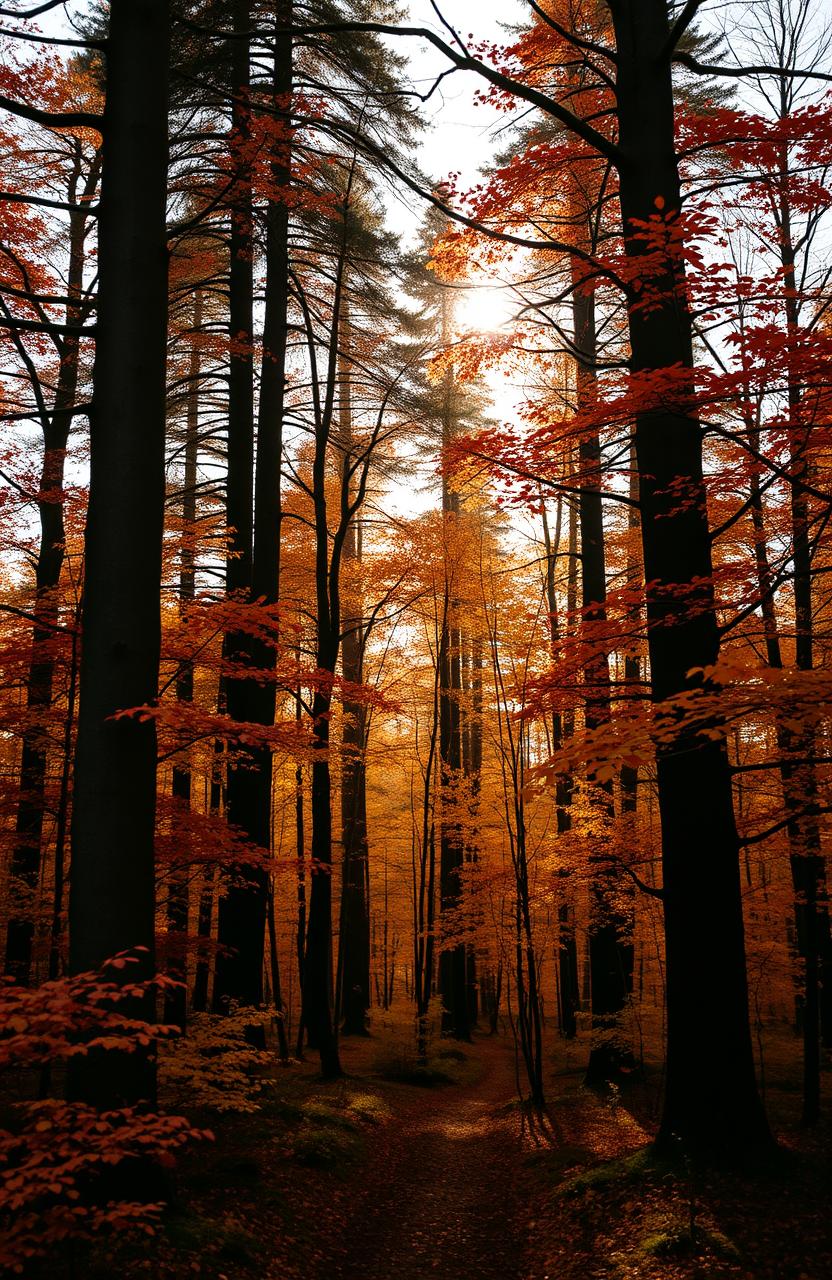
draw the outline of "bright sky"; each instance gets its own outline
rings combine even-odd
[[[457,73],[444,80],[434,96],[421,108],[427,124],[418,156],[421,167],[430,177],[439,180],[452,171],[460,174],[463,187],[474,183],[481,168],[487,165],[498,146],[496,131],[506,123],[498,114],[474,103],[474,93],[483,84],[475,74]],[[510,38],[507,27],[519,23],[528,12],[528,6],[519,0],[442,0],[439,6],[442,16],[465,40],[473,30],[474,40],[491,39],[501,42]],[[447,69],[447,61],[426,42],[413,38],[394,38],[393,46],[409,55],[413,83],[419,92],[427,93],[438,74]],[[416,196],[404,194],[391,199],[389,209],[390,223],[398,231],[406,235],[423,212]],[[405,21],[407,25],[429,28],[450,42],[450,37],[429,0],[411,0]]]

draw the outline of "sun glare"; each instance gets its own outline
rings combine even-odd
[[[463,331],[471,333],[486,333],[500,331],[508,322],[514,309],[510,291],[495,285],[476,285],[462,291],[456,309],[457,323]]]

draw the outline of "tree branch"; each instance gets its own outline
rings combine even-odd
[[[698,74],[733,77],[740,77],[754,75],[769,75],[794,79],[813,79],[832,84],[832,73],[761,65],[734,68],[710,64],[703,64],[689,54],[677,52],[672,55],[672,62],[683,65]]]
[[[81,112],[54,113],[35,108],[0,95],[0,108],[20,117],[51,128],[91,128],[102,133],[103,115]]]
[[[685,32],[690,25],[704,0],[688,0],[684,8],[669,32],[668,38],[659,56],[659,62],[664,61],[672,55]]]

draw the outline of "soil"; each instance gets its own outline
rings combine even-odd
[[[366,1170],[361,1209],[349,1225],[350,1251],[335,1275],[347,1280],[423,1280],[429,1276],[437,1280],[519,1280],[526,1275],[523,1263],[528,1209],[523,1192],[522,1141],[517,1111],[511,1105],[516,1098],[513,1058],[502,1041],[482,1040],[476,1045],[481,1077],[471,1086],[427,1089],[404,1102],[395,1122],[378,1145]]]

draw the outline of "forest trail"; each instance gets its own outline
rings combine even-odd
[[[477,1057],[482,1073],[475,1085],[427,1090],[409,1101],[385,1136],[366,1171],[365,1193],[357,1213],[347,1227],[349,1252],[340,1268],[329,1272],[344,1280],[506,1280],[522,1280],[524,1247],[522,1179],[523,1161],[517,1111],[505,1107],[517,1099],[513,1059],[504,1040],[478,1039]]]

